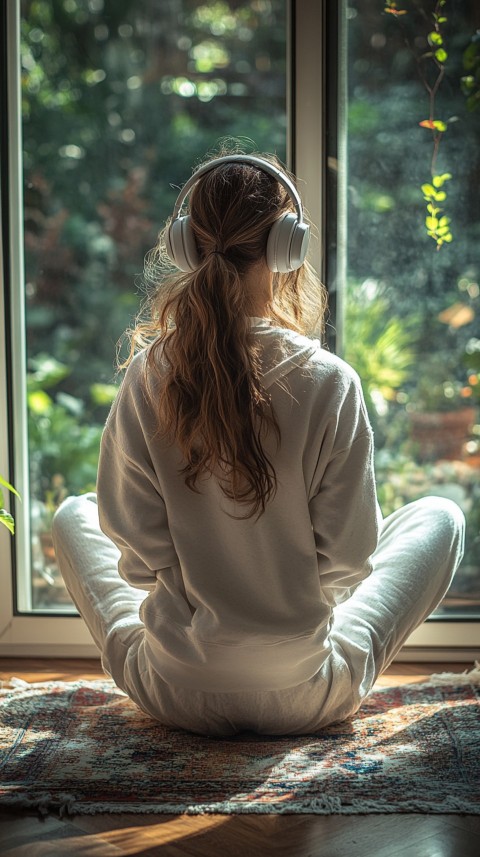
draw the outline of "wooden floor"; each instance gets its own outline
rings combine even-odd
[[[111,815],[77,816],[67,820],[51,816],[42,821],[33,813],[2,812],[0,816],[0,857],[104,857],[125,855],[179,857],[305,857],[439,857],[478,857],[480,853],[480,816],[399,814],[395,815],[347,816],[282,815],[206,816]],[[0,658],[0,678],[5,680],[14,675],[29,681],[93,679],[102,677],[99,661],[89,660],[22,660]],[[394,664],[378,682],[382,685],[419,682],[433,672],[451,671],[461,672],[472,664]]]

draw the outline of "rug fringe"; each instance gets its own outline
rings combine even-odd
[[[474,686],[480,685],[480,662],[476,661],[474,667],[461,673],[453,673],[447,672],[431,675],[425,684],[438,685],[451,685],[470,684]]]
[[[60,818],[78,815],[92,815],[100,813],[119,814],[124,813],[144,815],[149,814],[164,815],[192,815],[297,814],[328,815],[383,814],[411,813],[479,815],[479,804],[457,797],[445,797],[441,802],[417,799],[404,800],[394,804],[382,800],[354,799],[349,803],[343,803],[340,797],[323,793],[314,798],[286,802],[239,801],[231,800],[203,804],[155,803],[135,804],[129,803],[127,811],[125,802],[101,802],[91,803],[79,800],[70,794],[46,794],[33,798],[20,795],[4,796],[1,801],[2,808],[36,810],[42,818],[56,812]]]
[[[83,688],[89,688],[93,690],[103,690],[115,692],[123,697],[128,696],[114,682],[114,681],[107,676],[103,679],[84,680],[80,678],[75,680],[67,681],[53,679],[40,682],[30,682],[18,677],[13,676],[0,682],[0,695],[6,695],[14,691],[50,689],[54,687],[65,688],[73,688],[76,686]]]
[[[12,794],[14,795],[2,795],[0,802],[1,806],[16,809],[21,809],[36,810],[41,817],[47,817],[52,811],[58,813],[60,818],[82,812],[77,798],[72,794],[65,794],[59,793],[55,798],[49,792],[31,799],[26,795]]]

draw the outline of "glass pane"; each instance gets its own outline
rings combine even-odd
[[[343,296],[345,357],[360,373],[376,437],[376,462],[380,499],[384,515],[418,497],[436,493],[459,502],[467,517],[467,543],[464,561],[438,613],[466,617],[480,614],[480,264],[479,249],[480,195],[480,6],[473,0],[382,2],[359,0],[342,4],[347,44],[347,102],[344,106],[347,164],[345,221],[347,230],[346,283]]]
[[[192,167],[225,135],[249,137],[257,150],[275,152],[284,160],[286,145],[286,3],[282,0],[200,3],[189,0],[62,0],[25,0],[22,4],[22,73],[25,209],[26,316],[28,351],[28,424],[32,507],[32,609],[72,610],[55,562],[50,532],[52,515],[62,498],[94,489],[100,432],[116,389],[114,364],[116,342],[137,311],[140,299],[138,288],[145,253],[155,243],[157,232],[171,211],[179,186],[189,177]]]

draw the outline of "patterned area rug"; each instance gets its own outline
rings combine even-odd
[[[41,812],[94,814],[100,812],[172,813],[294,813],[339,814],[420,812],[480,814],[480,667],[467,674],[434,676],[428,684],[376,689],[353,719],[328,728],[312,737],[260,737],[247,732],[227,740],[209,739],[165,728],[143,715],[110,681],[28,684],[16,679],[0,691],[0,806],[37,808]]]

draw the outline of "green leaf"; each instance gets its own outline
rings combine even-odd
[[[444,183],[452,178],[452,175],[449,173],[445,173],[443,174],[434,176],[432,180],[432,182],[435,188],[440,188]]]
[[[447,52],[442,48],[440,48],[434,52],[434,55],[436,59],[437,59],[439,63],[443,63],[447,60],[448,56]]]
[[[0,509],[0,524],[4,524],[13,536],[15,528],[14,520],[10,514],[5,509]]]
[[[449,224],[450,220],[451,219],[446,216],[444,216],[440,218],[439,222],[439,226],[442,227],[446,226]]]
[[[56,402],[69,413],[77,418],[81,416],[84,410],[85,404],[82,399],[73,396],[64,392],[57,393]]]
[[[446,123],[440,120],[434,120],[432,124],[435,129],[439,131],[444,132],[448,129]]]
[[[38,415],[43,415],[49,412],[53,404],[53,401],[49,395],[43,390],[39,390],[28,393],[27,397],[28,401],[28,406],[31,413]]]
[[[469,94],[474,87],[475,83],[475,79],[472,75],[468,75],[461,78],[461,83],[464,94]]]
[[[435,200],[438,202],[444,201],[446,198],[446,193],[443,191],[439,191],[439,192],[435,194]]]
[[[444,23],[446,23],[448,19],[447,18],[446,16],[441,16],[443,17],[439,17],[437,20],[439,24]]]
[[[435,195],[435,191],[434,187],[430,184],[422,184],[421,189],[425,197],[434,197]]]
[[[107,406],[111,405],[116,397],[118,391],[118,387],[112,384],[96,383],[91,386],[90,389],[91,396],[93,401],[96,405]]]
[[[20,499],[21,499],[19,494],[18,492],[13,486],[0,476],[0,485],[1,485],[6,488]]]
[[[475,93],[468,97],[467,102],[467,107],[469,111],[473,111],[477,109],[480,103],[480,91],[475,92]]]
[[[443,39],[440,33],[436,32],[437,31],[433,31],[428,34],[427,38],[430,45],[437,45],[439,46],[443,44]]]
[[[71,370],[67,365],[63,364],[47,354],[41,353],[29,361],[29,364],[34,371],[27,374],[27,389],[31,391],[48,388],[54,386],[70,374]]]
[[[438,225],[438,219],[435,217],[427,216],[425,222],[426,226],[428,230],[436,230]]]

